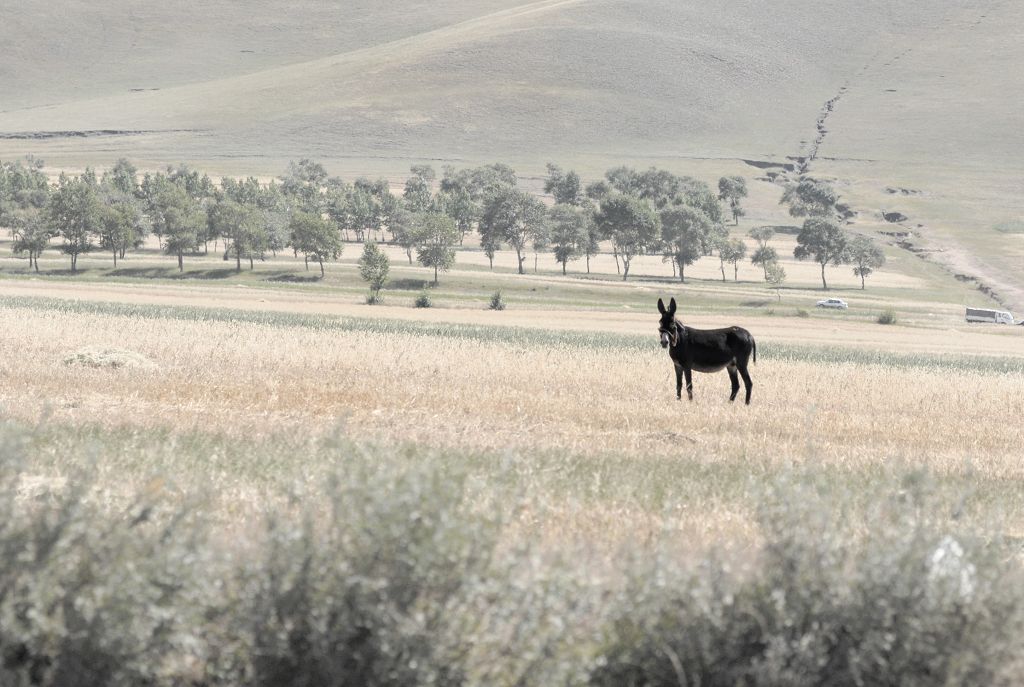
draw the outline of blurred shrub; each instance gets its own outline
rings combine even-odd
[[[974,685],[1011,684],[1018,679],[1010,667],[1021,657],[1021,591],[1018,571],[1003,563],[981,543],[965,535],[945,533],[925,516],[920,504],[893,504],[865,531],[843,524],[843,509],[788,491],[760,516],[765,543],[758,559],[741,568],[713,556],[698,566],[685,567],[662,558],[632,571],[632,581],[621,593],[609,624],[605,647],[592,674],[593,685],[878,685]]]
[[[246,538],[209,534],[201,508],[170,508],[159,498],[167,489],[155,480],[130,507],[115,510],[90,503],[90,482],[76,473],[52,489],[31,489],[21,456],[31,437],[0,426],[0,686],[333,685],[982,685],[1015,683],[1022,658],[1021,581],[1016,561],[1002,548],[958,529],[928,497],[922,482],[909,482],[891,498],[874,500],[870,514],[854,513],[832,484],[823,497],[805,484],[775,486],[758,512],[761,541],[755,552],[710,551],[704,558],[673,553],[668,534],[660,546],[634,545],[608,570],[598,571],[506,531],[502,517],[529,498],[469,479],[446,454],[341,444],[332,447],[344,467],[319,490],[294,492],[289,503],[270,511],[264,527],[245,525]]]
[[[414,302],[415,308],[428,308],[432,307],[432,301],[429,293],[424,289],[417,297]]]

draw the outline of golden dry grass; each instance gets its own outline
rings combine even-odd
[[[838,362],[825,364],[772,359],[771,342],[798,339],[807,323],[794,319],[788,336],[779,331],[758,332],[761,357],[751,371],[755,382],[752,406],[728,403],[728,376],[695,374],[695,402],[675,401],[672,365],[653,340],[651,350],[503,344],[437,336],[334,331],[241,322],[198,322],[114,315],[76,314],[12,307],[0,309],[0,406],[9,418],[71,426],[100,426],[115,434],[124,430],[220,433],[241,442],[256,442],[276,436],[325,437],[337,432],[354,439],[511,456],[539,456],[522,466],[533,484],[615,458],[615,468],[583,473],[591,491],[608,499],[561,499],[556,489],[545,495],[542,533],[556,540],[586,531],[613,540],[672,524],[699,540],[746,531],[749,504],[714,496],[732,490],[728,483],[758,481],[791,469],[825,469],[852,480],[894,468],[923,469],[941,476],[970,473],[977,484],[1009,485],[1021,479],[1019,418],[1024,414],[1024,371],[1007,374]],[[242,465],[233,473],[190,460],[177,478],[217,484],[230,501],[259,498]],[[134,351],[154,361],[156,368],[95,369],[64,365],[67,353],[92,346]],[[676,495],[671,511],[651,512],[649,494],[627,493],[665,490],[664,479],[698,485],[693,495]],[[149,478],[145,466],[99,468],[124,486]],[[974,332],[975,352],[1004,352],[1008,339]],[[880,327],[882,350],[920,332]],[[299,453],[279,457],[290,473],[305,458]],[[598,483],[630,472],[622,487]]]

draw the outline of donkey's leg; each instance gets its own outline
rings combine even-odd
[[[737,368],[735,361],[727,366],[727,369],[731,384],[731,389],[730,402],[734,401],[737,394],[740,388],[739,377],[738,379]]]
[[[691,402],[693,400],[692,385],[692,378],[691,369],[687,367],[683,369],[686,383],[686,389],[688,394],[688,398]]]
[[[744,360],[738,367],[739,372],[742,377],[745,386],[746,396],[745,402],[748,406],[750,404],[751,394],[753,383],[747,370],[746,362]]]
[[[681,400],[682,381],[683,375],[683,371],[682,366],[677,363],[674,363],[676,376],[677,396],[677,400]]]

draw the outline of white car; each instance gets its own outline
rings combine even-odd
[[[825,308],[844,309],[848,309],[848,305],[844,300],[836,298],[828,298],[830,299],[819,300],[816,304],[817,307]]]

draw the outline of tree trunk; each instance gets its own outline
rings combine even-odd
[[[862,290],[865,290],[865,277],[863,271],[862,271],[860,275],[862,282]]]
[[[113,254],[113,259],[114,267],[116,268],[117,267],[117,263],[118,255],[116,247],[112,252]]]
[[[305,268],[307,272],[308,271],[309,271],[308,259],[308,255],[304,255]]]
[[[178,259],[179,272],[183,272],[183,252],[179,250],[178,255],[177,253]]]
[[[438,283],[438,268],[436,264],[434,267],[435,271],[434,278],[434,285],[436,286]]]
[[[407,254],[408,260],[410,265],[414,264],[413,263],[411,255],[411,247],[407,247]],[[493,268],[493,264],[492,262],[492,266]]]
[[[254,263],[253,256],[251,255],[249,256],[250,264],[250,270],[253,270],[254,268]]]
[[[825,277],[825,263],[821,263],[821,274],[823,286],[824,290],[828,290],[828,288]]]
[[[590,255],[589,252],[586,256],[586,264],[587,274],[591,273],[590,272]]]
[[[522,255],[521,251],[517,246],[516,250],[518,265],[518,272],[520,275],[525,274],[524,268],[523,267],[523,263],[525,259]]]
[[[241,270],[240,256],[240,252],[236,252],[236,272],[240,272]]]
[[[622,258],[623,264],[623,281],[627,281],[630,265],[630,261],[624,254]]]
[[[563,261],[562,263],[563,269],[563,276],[565,276],[567,274],[566,269],[567,265],[567,261]]]
[[[538,271],[538,253],[535,252],[535,275]]]
[[[724,260],[720,258],[720,265],[723,283],[726,281],[726,276],[724,268]]]
[[[34,262],[35,271],[38,273],[39,272],[39,268],[38,261],[39,254],[36,254]]]
[[[493,253],[488,255],[490,265],[490,269],[493,271],[493,261],[494,257]]]
[[[319,261],[321,272],[321,279],[325,278],[325,273],[324,268],[323,261],[321,258]]]
[[[678,261],[679,269],[679,276],[681,283],[685,283],[685,266],[682,261]]]
[[[617,274],[621,274],[621,271],[619,263],[619,257],[617,252],[617,248],[613,247],[613,255],[615,259]]]
[[[77,270],[77,254],[72,252],[71,257],[71,261],[72,271],[74,274]]]

